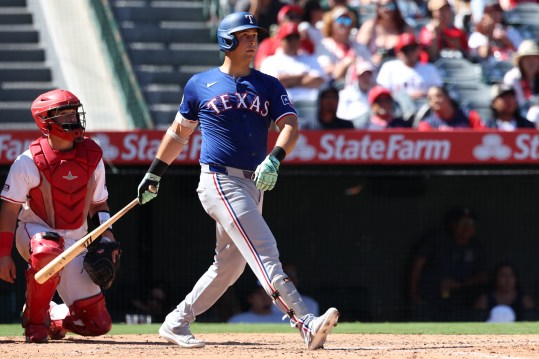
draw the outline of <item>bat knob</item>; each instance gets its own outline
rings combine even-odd
[[[153,185],[150,185],[148,189],[149,189],[149,191],[153,193],[157,193],[157,187]]]

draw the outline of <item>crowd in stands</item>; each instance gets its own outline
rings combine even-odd
[[[301,129],[350,129],[379,130],[387,128],[409,128],[421,130],[448,130],[459,128],[513,130],[521,128],[539,128],[539,46],[537,42],[539,31],[539,2],[516,0],[238,0],[226,3],[225,11],[250,11],[256,16],[259,24],[269,28],[268,35],[260,39],[259,49],[253,67],[276,77],[283,83],[297,110]],[[518,10],[524,6],[527,13],[535,11],[537,20],[531,15],[519,21]]]

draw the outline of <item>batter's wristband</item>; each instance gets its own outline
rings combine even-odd
[[[169,165],[165,162],[157,158],[155,158],[152,163],[148,171],[148,173],[149,173],[162,177],[164,174]]]
[[[285,151],[282,147],[278,146],[275,146],[271,152],[270,155],[272,155],[280,161],[278,162],[282,162],[286,156],[286,152]]]
[[[0,232],[0,257],[5,256],[11,256],[14,234],[13,232]]]

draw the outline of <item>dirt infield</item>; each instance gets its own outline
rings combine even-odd
[[[198,349],[185,349],[171,345],[156,335],[109,335],[91,339],[74,336],[69,336],[65,339],[47,344],[26,344],[22,337],[0,337],[0,358],[34,358],[38,359],[53,358],[101,359],[116,358],[200,358],[208,359],[217,358],[259,359],[260,358],[282,359],[295,358],[400,358],[428,359],[447,358],[539,358],[539,336],[529,335],[369,335],[331,334],[324,350],[306,351],[296,334],[200,334],[196,336],[207,341],[206,347]]]

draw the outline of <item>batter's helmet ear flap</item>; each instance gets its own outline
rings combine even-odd
[[[229,51],[233,51],[238,45],[238,41],[234,35],[229,36],[228,34],[223,34],[220,36],[218,36],[218,40],[220,48],[220,50],[225,52]]]

